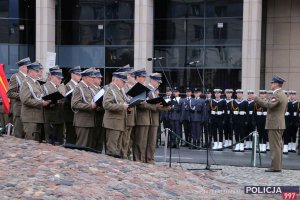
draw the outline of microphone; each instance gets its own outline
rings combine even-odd
[[[188,63],[189,65],[193,65],[201,62],[198,60],[197,61],[193,61]]]
[[[157,60],[161,60],[165,58],[163,57],[154,57],[152,58],[147,58],[148,61]]]

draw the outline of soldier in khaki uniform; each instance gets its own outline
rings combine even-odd
[[[81,146],[88,147],[88,139],[93,133],[95,125],[95,113],[96,105],[93,101],[93,94],[90,88],[93,83],[93,78],[95,78],[94,72],[91,68],[86,70],[81,73],[82,81],[75,87],[72,98],[71,103],[71,107],[74,111],[74,124],[77,137],[76,145]]]
[[[63,112],[63,100],[59,100],[56,102],[52,102],[47,106],[46,106],[44,110],[45,122],[44,127],[45,135],[45,139],[51,143],[59,142],[57,143],[62,144],[63,144],[64,140],[64,133]],[[42,87],[44,91],[44,96],[54,93],[58,91],[64,95],[64,91],[61,91],[59,87],[61,83],[63,77],[62,70],[60,69],[49,69],[49,79]]]
[[[258,97],[253,96],[255,101],[262,106],[267,108],[268,114],[266,120],[266,129],[268,129],[268,134],[270,145],[271,160],[272,160],[271,168],[266,170],[266,172],[281,172],[282,168],[282,150],[283,144],[282,140],[283,132],[286,127],[284,114],[285,114],[287,102],[288,100],[286,96],[283,92],[281,88],[285,80],[278,76],[274,75],[271,82],[271,88],[273,91],[273,93],[269,100],[263,100]]]
[[[151,109],[150,112],[150,118],[151,122],[149,128],[148,134],[144,136],[144,140],[146,140],[146,162],[149,163],[153,164],[155,160],[154,159],[155,152],[156,148],[157,132],[157,130],[159,126],[159,112],[161,111],[165,111],[165,112],[169,111],[172,107],[163,107],[162,105],[158,104],[159,105],[155,105],[156,109]],[[152,90],[151,91],[148,96],[150,100],[151,99],[159,97],[156,92],[157,89],[162,82],[161,78],[162,78],[161,74],[159,73],[154,73],[150,75],[150,83],[148,84],[148,88]]]
[[[105,93],[103,99],[103,107],[105,110],[103,121],[103,125],[106,130],[106,148],[107,146],[106,153],[107,155],[115,157],[120,158],[122,157],[121,152],[121,145],[120,147],[122,135],[124,134],[126,126],[126,117],[128,108],[128,104],[126,103],[125,98],[122,93],[121,90],[124,86],[127,79],[127,73],[123,72],[114,72],[112,78],[112,83],[109,84],[109,87]]]
[[[16,64],[19,66],[19,72],[16,73],[12,75],[10,79],[8,88],[7,95],[10,98],[13,112],[13,124],[14,126],[13,133],[16,137],[20,138],[24,138],[25,137],[25,133],[23,129],[23,124],[20,117],[21,113],[21,108],[22,104],[20,100],[19,92],[23,82],[27,75],[27,65],[31,64],[31,62],[29,58],[25,58],[21,60]]]
[[[76,138],[77,138],[74,125],[73,124],[74,117],[74,113],[71,108],[71,98],[65,98],[64,109],[63,108],[64,112],[63,111],[65,125],[66,133],[66,143],[73,144],[77,143],[76,142]],[[67,93],[74,90],[75,88],[78,84],[81,78],[81,70],[80,66],[77,66],[70,69],[69,72],[71,75],[71,80],[66,84],[65,88]]]
[[[50,104],[51,101],[45,101],[41,99],[44,94],[41,86],[37,80],[40,72],[42,70],[42,66],[38,63],[33,63],[27,66],[28,70],[28,76],[24,80],[20,90],[20,99],[22,103],[21,114],[21,119],[23,123],[25,135],[25,139],[40,141],[41,132],[44,121],[44,107]]]
[[[130,112],[127,112],[127,116],[126,129],[124,133],[123,135],[122,133],[121,144],[121,153],[123,157],[124,158],[128,159],[131,153],[131,148],[132,144],[131,137],[133,129],[135,125],[136,108],[134,107],[132,107]],[[127,72],[127,78],[128,82],[126,82],[124,87],[121,90],[126,101],[129,102],[131,98],[131,97],[125,94],[134,86],[136,82],[134,78],[135,77],[131,75],[130,71],[132,71],[129,65],[127,65],[117,70],[119,72]]]
[[[89,138],[89,146],[94,149],[99,151],[102,152],[103,148],[104,141],[105,137],[105,130],[102,125],[103,125],[103,122],[104,110],[102,106],[103,105],[99,106],[97,105],[95,116],[95,126],[94,131],[92,135],[93,136]],[[98,69],[94,71],[95,77],[93,80],[93,84],[91,85],[91,89],[94,95],[96,95],[101,89],[102,75],[99,69]]]

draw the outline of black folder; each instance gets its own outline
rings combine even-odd
[[[148,92],[150,92],[150,89],[142,84],[138,82],[126,93],[126,94],[132,97],[138,96],[139,95],[143,93],[143,92],[147,92],[146,93],[147,96]]]
[[[162,97],[159,97],[155,98],[147,100],[147,103],[152,104],[157,104],[161,103],[163,106],[167,106],[172,105],[172,101],[166,102],[166,100]]]
[[[52,100],[50,101],[55,102],[64,98],[64,97],[61,93],[57,91],[57,92],[52,93],[41,98],[46,101],[47,100]]]

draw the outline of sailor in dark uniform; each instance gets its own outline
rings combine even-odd
[[[231,89],[226,89],[225,92],[226,98],[225,96],[226,106],[224,120],[225,121],[224,126],[224,137],[225,135],[224,147],[227,147],[232,145],[233,126],[232,121],[232,114],[231,103],[233,100],[232,96],[233,90]]]
[[[235,147],[234,151],[241,152],[245,151],[244,150],[244,141],[239,141],[242,139],[246,136],[245,130],[246,132],[247,117],[248,107],[248,103],[247,101],[243,99],[243,90],[239,89],[237,91],[236,89],[237,96],[237,100],[236,98],[233,102],[232,100],[233,119],[234,130],[235,136],[235,141],[238,142]]]
[[[215,98],[210,101],[210,105],[211,123],[211,128],[213,136],[214,141],[212,149],[215,150],[221,149],[223,146],[223,129],[225,112],[226,106],[226,102],[225,100],[220,98],[222,90],[220,89],[214,89],[215,97]]]
[[[195,98],[192,99],[191,104],[190,110],[191,116],[191,132],[193,145],[192,149],[195,149],[195,146],[200,146],[202,138],[203,130],[203,112],[205,109],[205,100],[200,98],[201,92],[202,91],[198,88],[195,88],[194,93]]]
[[[248,90],[247,92],[248,96],[247,98],[248,104],[247,121],[248,121],[247,123],[246,130],[246,134],[249,134],[255,130],[255,122],[253,112],[254,114],[254,101],[255,100],[251,99],[251,94],[254,94],[254,91],[252,90]],[[245,150],[249,150],[252,149],[252,137],[249,137],[245,142]]]
[[[178,87],[174,87],[173,90],[174,100],[171,109],[169,113],[169,117],[171,129],[173,131],[182,138],[182,124],[181,117],[182,109],[183,99],[181,99],[180,94]],[[175,140],[176,140],[175,136],[173,134],[171,140],[171,144],[173,147],[177,147],[178,145]]]
[[[210,89],[206,89],[205,94],[203,97],[203,98],[205,101],[205,109],[203,113],[203,121],[204,131],[205,141],[205,145],[203,145],[203,147],[207,147],[208,146],[206,145],[210,145],[212,140],[211,125],[210,107],[211,95],[212,97],[211,91]],[[208,147],[209,149],[210,147],[210,146]]]
[[[182,106],[182,110],[181,119],[183,123],[184,129],[185,140],[190,143],[191,141],[191,130],[190,115],[190,111],[192,96],[192,89],[189,87],[187,87],[186,90],[186,98],[184,98]],[[185,146],[190,146],[186,144]]]
[[[257,103],[254,103],[254,116],[255,122],[259,136],[259,149],[261,153],[266,153],[267,131],[265,128],[266,118],[267,112],[267,108],[265,108],[261,106]],[[266,90],[259,90],[259,98],[266,100],[266,96],[267,92]]]

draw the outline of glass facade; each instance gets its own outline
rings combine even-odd
[[[1,29],[0,34],[0,62],[5,64],[5,71],[8,77],[8,78],[14,73],[18,71],[18,67],[16,66],[16,62],[21,59],[29,56],[34,62],[35,58],[35,0],[0,0],[0,25]]]
[[[110,75],[117,68],[129,64],[133,67],[134,59],[134,0],[72,0],[57,0],[56,7],[56,41],[57,63],[63,67],[72,67],[76,65],[81,65],[82,68],[93,67],[103,68],[103,75]]]
[[[154,62],[154,71],[164,72],[172,86],[178,86],[182,89],[186,87],[215,88],[222,88],[220,89],[231,88],[236,89],[241,87],[242,49],[242,33],[243,11],[243,0],[163,0],[154,0],[154,57],[164,57],[164,60]],[[190,63],[197,61],[197,64]],[[168,86],[165,83],[162,87]]]

